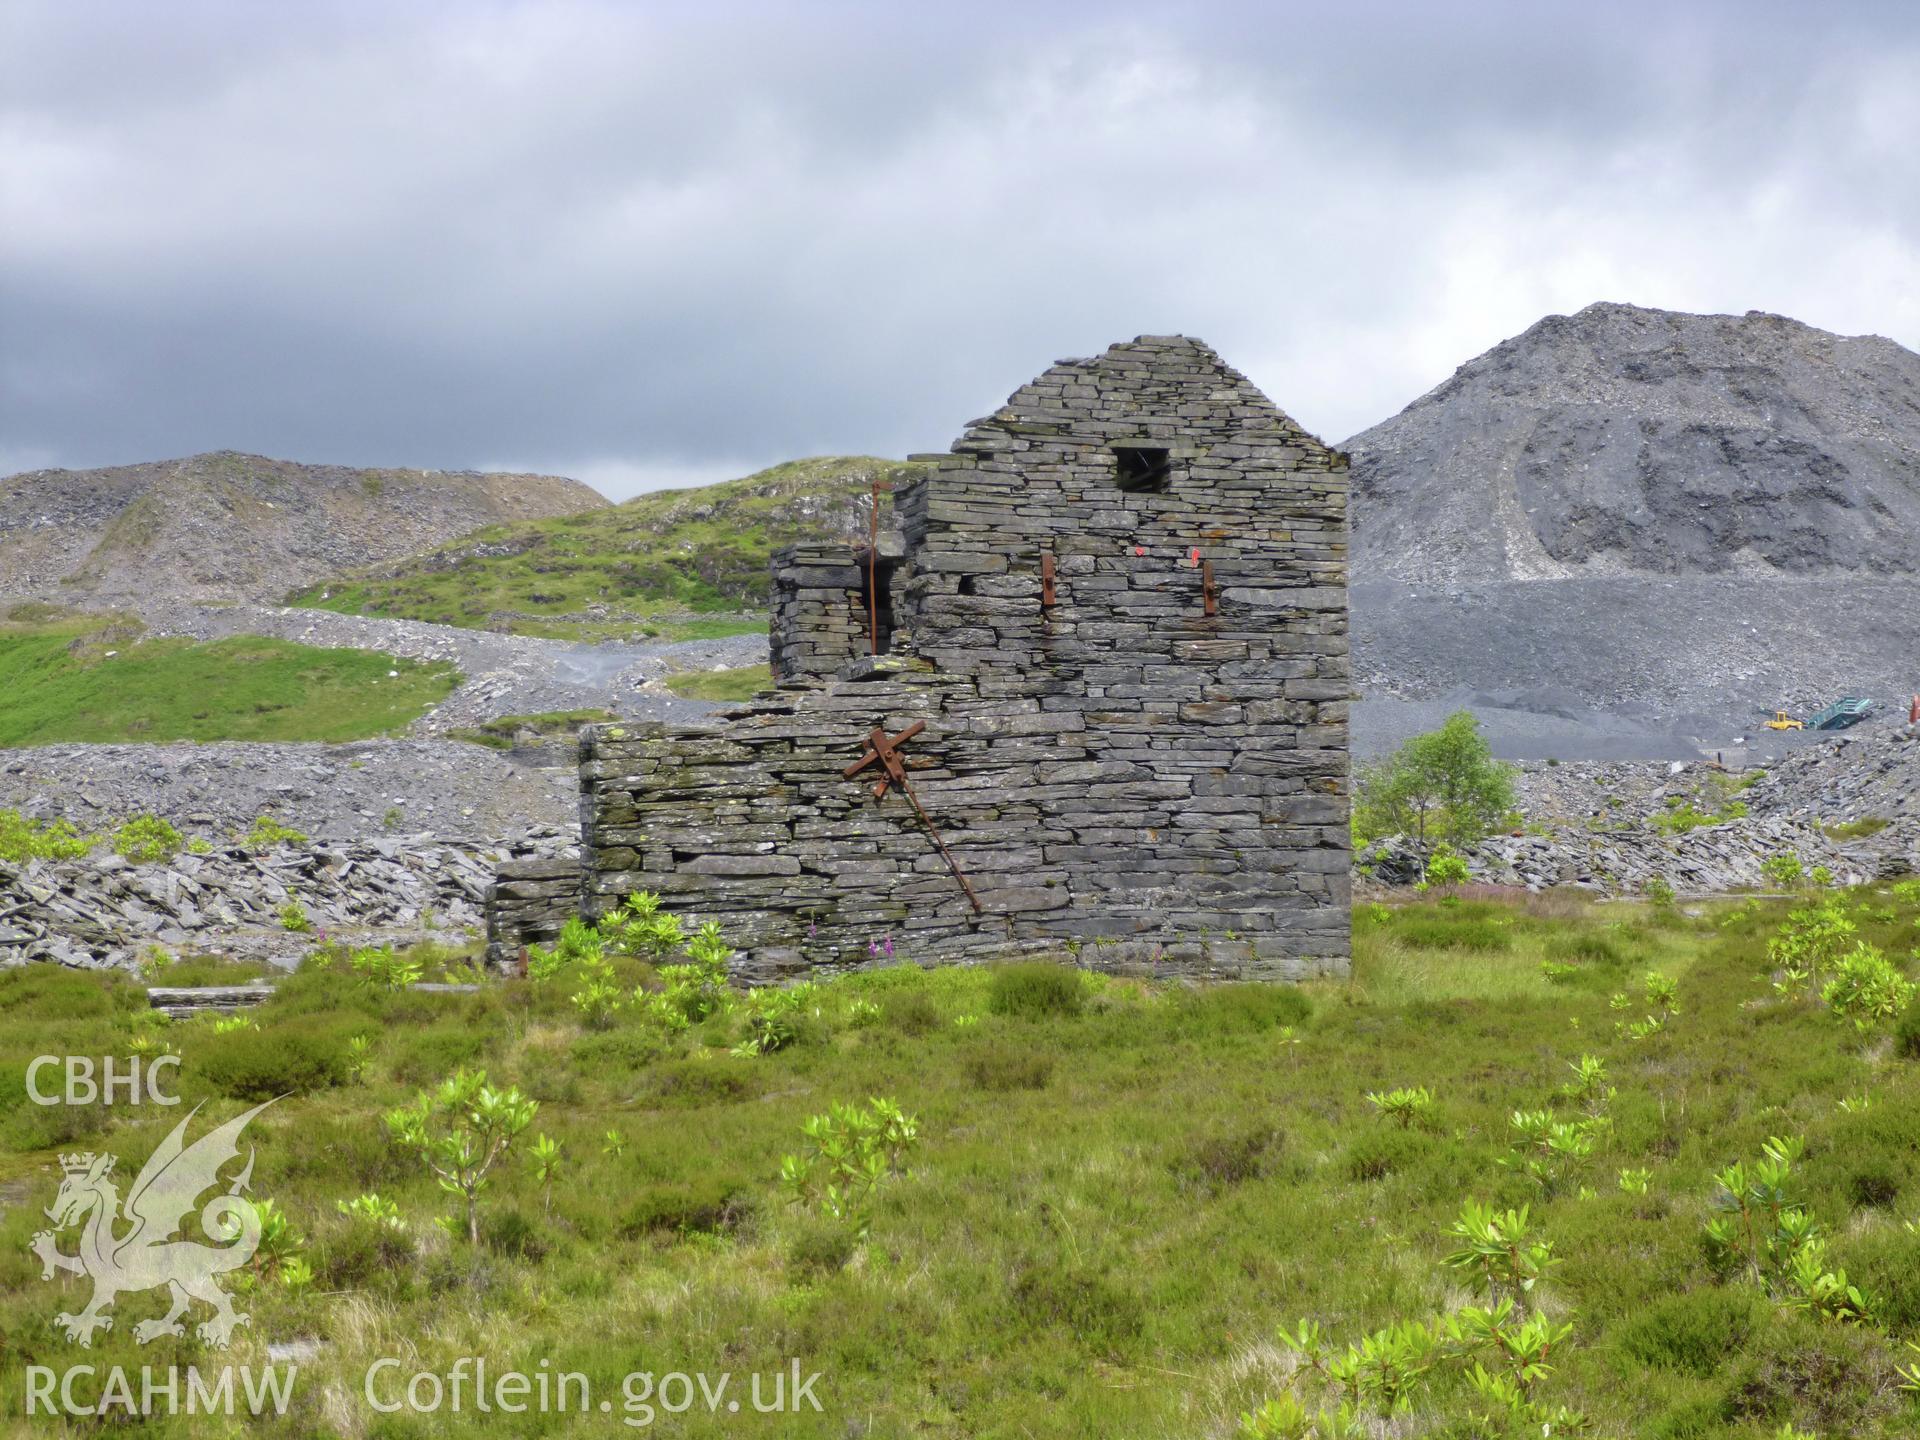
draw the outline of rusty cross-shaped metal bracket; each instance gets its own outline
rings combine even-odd
[[[852,779],[876,764],[880,769],[880,777],[872,789],[875,799],[883,798],[891,786],[897,784],[921,819],[934,843],[962,888],[976,913],[980,912],[982,907],[970,883],[947,848],[912,787],[898,749],[925,729],[924,721],[916,721],[898,734],[889,737],[883,728],[876,727],[870,733],[866,749],[859,760],[843,770],[843,778]]]

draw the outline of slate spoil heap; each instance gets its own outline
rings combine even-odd
[[[1808,746],[1761,769],[1727,773],[1708,763],[1660,765],[1579,763],[1525,766],[1519,778],[1519,808],[1528,823],[1524,834],[1495,834],[1461,850],[1478,881],[1537,889],[1570,885],[1610,894],[1644,894],[1657,880],[1690,897],[1779,888],[1763,868],[1772,857],[1793,854],[1808,873],[1821,868],[1849,886],[1920,872],[1920,727],[1904,725],[1872,736],[1855,733]],[[1371,888],[1409,886],[1420,878],[1420,852],[1406,836],[1371,844],[1358,858],[1362,884]],[[1683,802],[1705,821],[1687,827],[1671,823]]]
[[[480,923],[484,898],[499,861],[564,843],[559,835],[547,833],[528,836],[513,846],[435,840],[426,836],[334,844],[283,845],[258,853],[230,846],[205,855],[180,854],[163,863],[134,864],[110,851],[71,860],[0,863],[0,967],[41,959],[80,968],[129,967],[152,945],[176,954],[206,952],[293,965],[324,934],[358,943],[411,940],[436,935],[455,943]],[[287,931],[282,907],[297,901],[309,922],[307,931]]]
[[[644,889],[696,920],[717,919],[757,976],[867,964],[883,936],[916,960],[973,958],[1085,941],[1084,964],[1273,978],[1344,972],[1350,957],[1345,460],[1306,434],[1201,342],[1146,336],[1091,358],[1061,361],[967,433],[894,498],[898,532],[872,558],[841,545],[785,552],[774,560],[779,690],[697,728],[597,726],[581,741],[583,911],[595,917]],[[917,723],[925,727],[899,747],[907,782],[951,850],[951,867],[896,778],[876,797],[883,766],[846,777],[876,730],[895,737]],[[882,655],[868,657],[868,576],[874,577]],[[496,960],[516,952],[512,925],[492,926]]]

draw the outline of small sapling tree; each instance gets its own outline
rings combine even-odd
[[[851,1222],[862,1238],[870,1231],[873,1196],[882,1182],[903,1169],[905,1155],[917,1141],[917,1121],[891,1100],[871,1097],[866,1106],[834,1103],[827,1113],[811,1117],[802,1128],[809,1145],[801,1154],[783,1156],[781,1180],[793,1203],[816,1207],[835,1220]]]
[[[1474,1273],[1492,1302],[1508,1299],[1525,1312],[1535,1285],[1558,1263],[1551,1242],[1536,1238],[1530,1230],[1528,1206],[1501,1212],[1471,1199],[1463,1204],[1460,1216],[1450,1227],[1450,1233],[1461,1242],[1461,1248],[1445,1256],[1445,1265]]]
[[[611,965],[604,957],[597,954],[578,963],[579,983],[570,998],[586,1028],[598,1030],[610,1026],[623,1003],[624,993],[616,981]]]
[[[413,1105],[394,1109],[385,1118],[391,1140],[417,1154],[446,1192],[461,1197],[464,1207],[469,1244],[478,1245],[477,1198],[486,1186],[488,1172],[533,1119],[539,1104],[511,1087],[503,1091],[489,1085],[484,1071],[459,1070],[431,1094],[422,1091]]]
[[[1434,851],[1426,866],[1425,878],[1415,887],[1423,892],[1435,888],[1453,891],[1468,882],[1470,874],[1466,860],[1454,852],[1450,845],[1443,841],[1435,846]],[[1441,904],[1455,906],[1460,902],[1457,894],[1450,893],[1442,897]]]
[[[1467,1378],[1481,1398],[1497,1404],[1511,1419],[1537,1426],[1541,1435],[1572,1432],[1584,1428],[1584,1419],[1560,1406],[1549,1411],[1535,1397],[1535,1386],[1552,1372],[1551,1355],[1573,1335],[1572,1322],[1556,1323],[1538,1312],[1516,1322],[1512,1302],[1503,1300],[1491,1308],[1469,1306],[1447,1318],[1448,1334],[1469,1356],[1475,1357]],[[1493,1358],[1501,1368],[1489,1373],[1478,1356]]]
[[[1821,991],[1823,971],[1830,971],[1851,946],[1858,928],[1846,914],[1842,899],[1831,891],[1822,893],[1812,903],[1790,912],[1785,923],[1767,944],[1768,963],[1776,970],[1775,990],[1790,1000]]]
[[[1555,1352],[1564,1347],[1574,1331],[1570,1320],[1554,1320],[1526,1305],[1535,1284],[1555,1263],[1550,1243],[1531,1234],[1526,1210],[1499,1212],[1469,1200],[1451,1231],[1464,1243],[1445,1263],[1474,1274],[1489,1297],[1486,1305],[1467,1305],[1429,1320],[1401,1319],[1337,1350],[1317,1323],[1304,1319],[1296,1329],[1279,1328],[1278,1340],[1298,1358],[1287,1382],[1292,1392],[1330,1391],[1338,1409],[1312,1408],[1293,1392],[1241,1415],[1241,1440],[1299,1440],[1403,1432],[1395,1413],[1412,1409],[1430,1371],[1443,1366],[1460,1367],[1471,1390],[1503,1412],[1498,1419],[1476,1415],[1473,1435],[1570,1434],[1586,1429],[1587,1420],[1577,1412],[1543,1401],[1536,1388],[1553,1373]],[[1388,1423],[1386,1429],[1365,1418],[1370,1414]]]
[[[603,923],[621,949],[627,953],[647,960],[658,961],[679,951],[686,942],[679,916],[661,911],[659,895],[642,891],[629,895],[621,909],[608,916]]]
[[[1762,864],[1761,869],[1766,878],[1782,888],[1796,888],[1805,876],[1803,863],[1797,854],[1789,851],[1782,851],[1768,857]]]
[[[1570,1122],[1559,1121],[1547,1110],[1515,1110],[1509,1118],[1514,1153],[1498,1162],[1527,1176],[1540,1190],[1544,1197],[1552,1197],[1574,1176],[1580,1172],[1596,1149],[1609,1123],[1604,1116],[1589,1115]]]
[[[1287,1394],[1267,1400],[1255,1410],[1241,1413],[1238,1434],[1239,1440],[1364,1440],[1373,1433],[1371,1427],[1355,1413],[1351,1405],[1343,1403],[1334,1409],[1309,1410],[1294,1396]]]
[[[1462,710],[1450,716],[1438,731],[1412,738],[1388,758],[1360,770],[1356,778],[1353,822],[1355,843],[1363,846],[1389,834],[1408,834],[1414,839],[1425,869],[1434,842],[1443,841],[1458,847],[1484,838],[1515,809],[1514,767],[1496,762],[1472,712]]]
[[[734,1055],[748,1057],[771,1053],[794,1044],[801,1038],[806,1015],[815,1010],[817,987],[808,981],[787,988],[761,987],[748,992],[746,1006],[746,1037],[731,1050]]]
[[[1670,1021],[1680,1014],[1677,998],[1678,990],[1677,981],[1661,972],[1649,971],[1642,983],[1645,1001],[1653,1010],[1640,1020],[1616,1022],[1616,1032],[1625,1038],[1638,1042],[1647,1040],[1663,1032]],[[1610,996],[1609,1006],[1617,1011],[1633,1008],[1633,999],[1626,991]]]
[[[238,1202],[250,1210],[258,1231],[258,1242],[240,1278],[244,1286],[278,1280],[285,1282],[290,1268],[301,1262],[298,1252],[305,1248],[306,1240],[294,1227],[288,1215],[271,1199],[249,1200],[242,1198]],[[299,1288],[302,1282],[296,1279],[290,1288]]]
[[[1574,1077],[1562,1086],[1561,1092],[1564,1097],[1579,1104],[1585,1113],[1591,1116],[1605,1116],[1616,1093],[1615,1089],[1608,1083],[1608,1070],[1604,1060],[1596,1056],[1583,1054],[1578,1061],[1567,1064]]]
[[[353,953],[350,963],[355,975],[370,989],[393,991],[406,989],[420,982],[425,968],[419,959],[396,951],[391,945],[359,949]]]
[[[732,1008],[732,997],[728,987],[726,964],[734,948],[724,937],[716,922],[703,923],[685,943],[685,963],[658,966],[657,975],[662,987],[660,991],[636,990],[633,998],[644,1014],[669,1030],[682,1030]]]
[[[1393,1120],[1403,1129],[1409,1128],[1433,1109],[1434,1097],[1428,1087],[1401,1087],[1388,1091],[1367,1093],[1365,1098],[1379,1116]]]
[[[1710,1207],[1718,1213],[1705,1226],[1706,1249],[1714,1264],[1725,1273],[1740,1273],[1764,1286],[1784,1308],[1798,1310],[1838,1323],[1872,1323],[1876,1304],[1872,1296],[1849,1282],[1846,1271],[1826,1268],[1826,1242],[1811,1212],[1791,1194],[1792,1171],[1805,1145],[1800,1138],[1772,1137],[1765,1143],[1760,1160],[1734,1163],[1717,1174]]]
[[[375,1228],[403,1232],[406,1227],[399,1211],[397,1203],[374,1192],[365,1192],[350,1201],[336,1201],[336,1208],[342,1215]]]
[[[562,1169],[562,1144],[544,1133],[536,1137],[530,1153],[530,1171],[542,1188],[543,1212],[550,1217],[552,1185]]]
[[[1822,989],[1822,997],[1835,1015],[1850,1021],[1862,1033],[1898,1017],[1913,999],[1916,989],[1878,948],[1862,941],[1834,964],[1832,977]]]

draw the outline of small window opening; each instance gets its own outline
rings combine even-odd
[[[1116,481],[1120,489],[1132,492],[1155,492],[1165,490],[1170,476],[1170,453],[1167,449],[1130,446],[1115,446],[1114,451],[1116,459]]]
[[[894,629],[894,615],[892,593],[892,582],[896,561],[882,557],[876,561],[874,568],[878,591],[877,612],[874,616],[877,641],[873,654],[889,654],[891,637]],[[864,632],[868,626],[870,600],[867,557],[862,551],[859,568],[860,580],[859,619]],[[867,653],[870,636],[863,632],[858,648],[860,653]]]

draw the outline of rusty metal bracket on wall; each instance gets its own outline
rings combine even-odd
[[[1211,561],[1203,559],[1201,564],[1204,616],[1213,617],[1218,614],[1217,599]]]
[[[871,766],[879,766],[881,776],[873,788],[875,800],[883,798],[890,786],[897,784],[920,818],[936,847],[965,893],[975,913],[981,912],[982,906],[968,879],[957,864],[913,790],[898,749],[925,729],[924,721],[916,721],[897,735],[889,737],[881,727],[872,730],[861,758],[843,770],[843,778],[853,779]]]
[[[1041,556],[1041,604],[1044,609],[1051,609],[1056,603],[1055,574],[1055,560],[1052,552],[1043,552]]]

